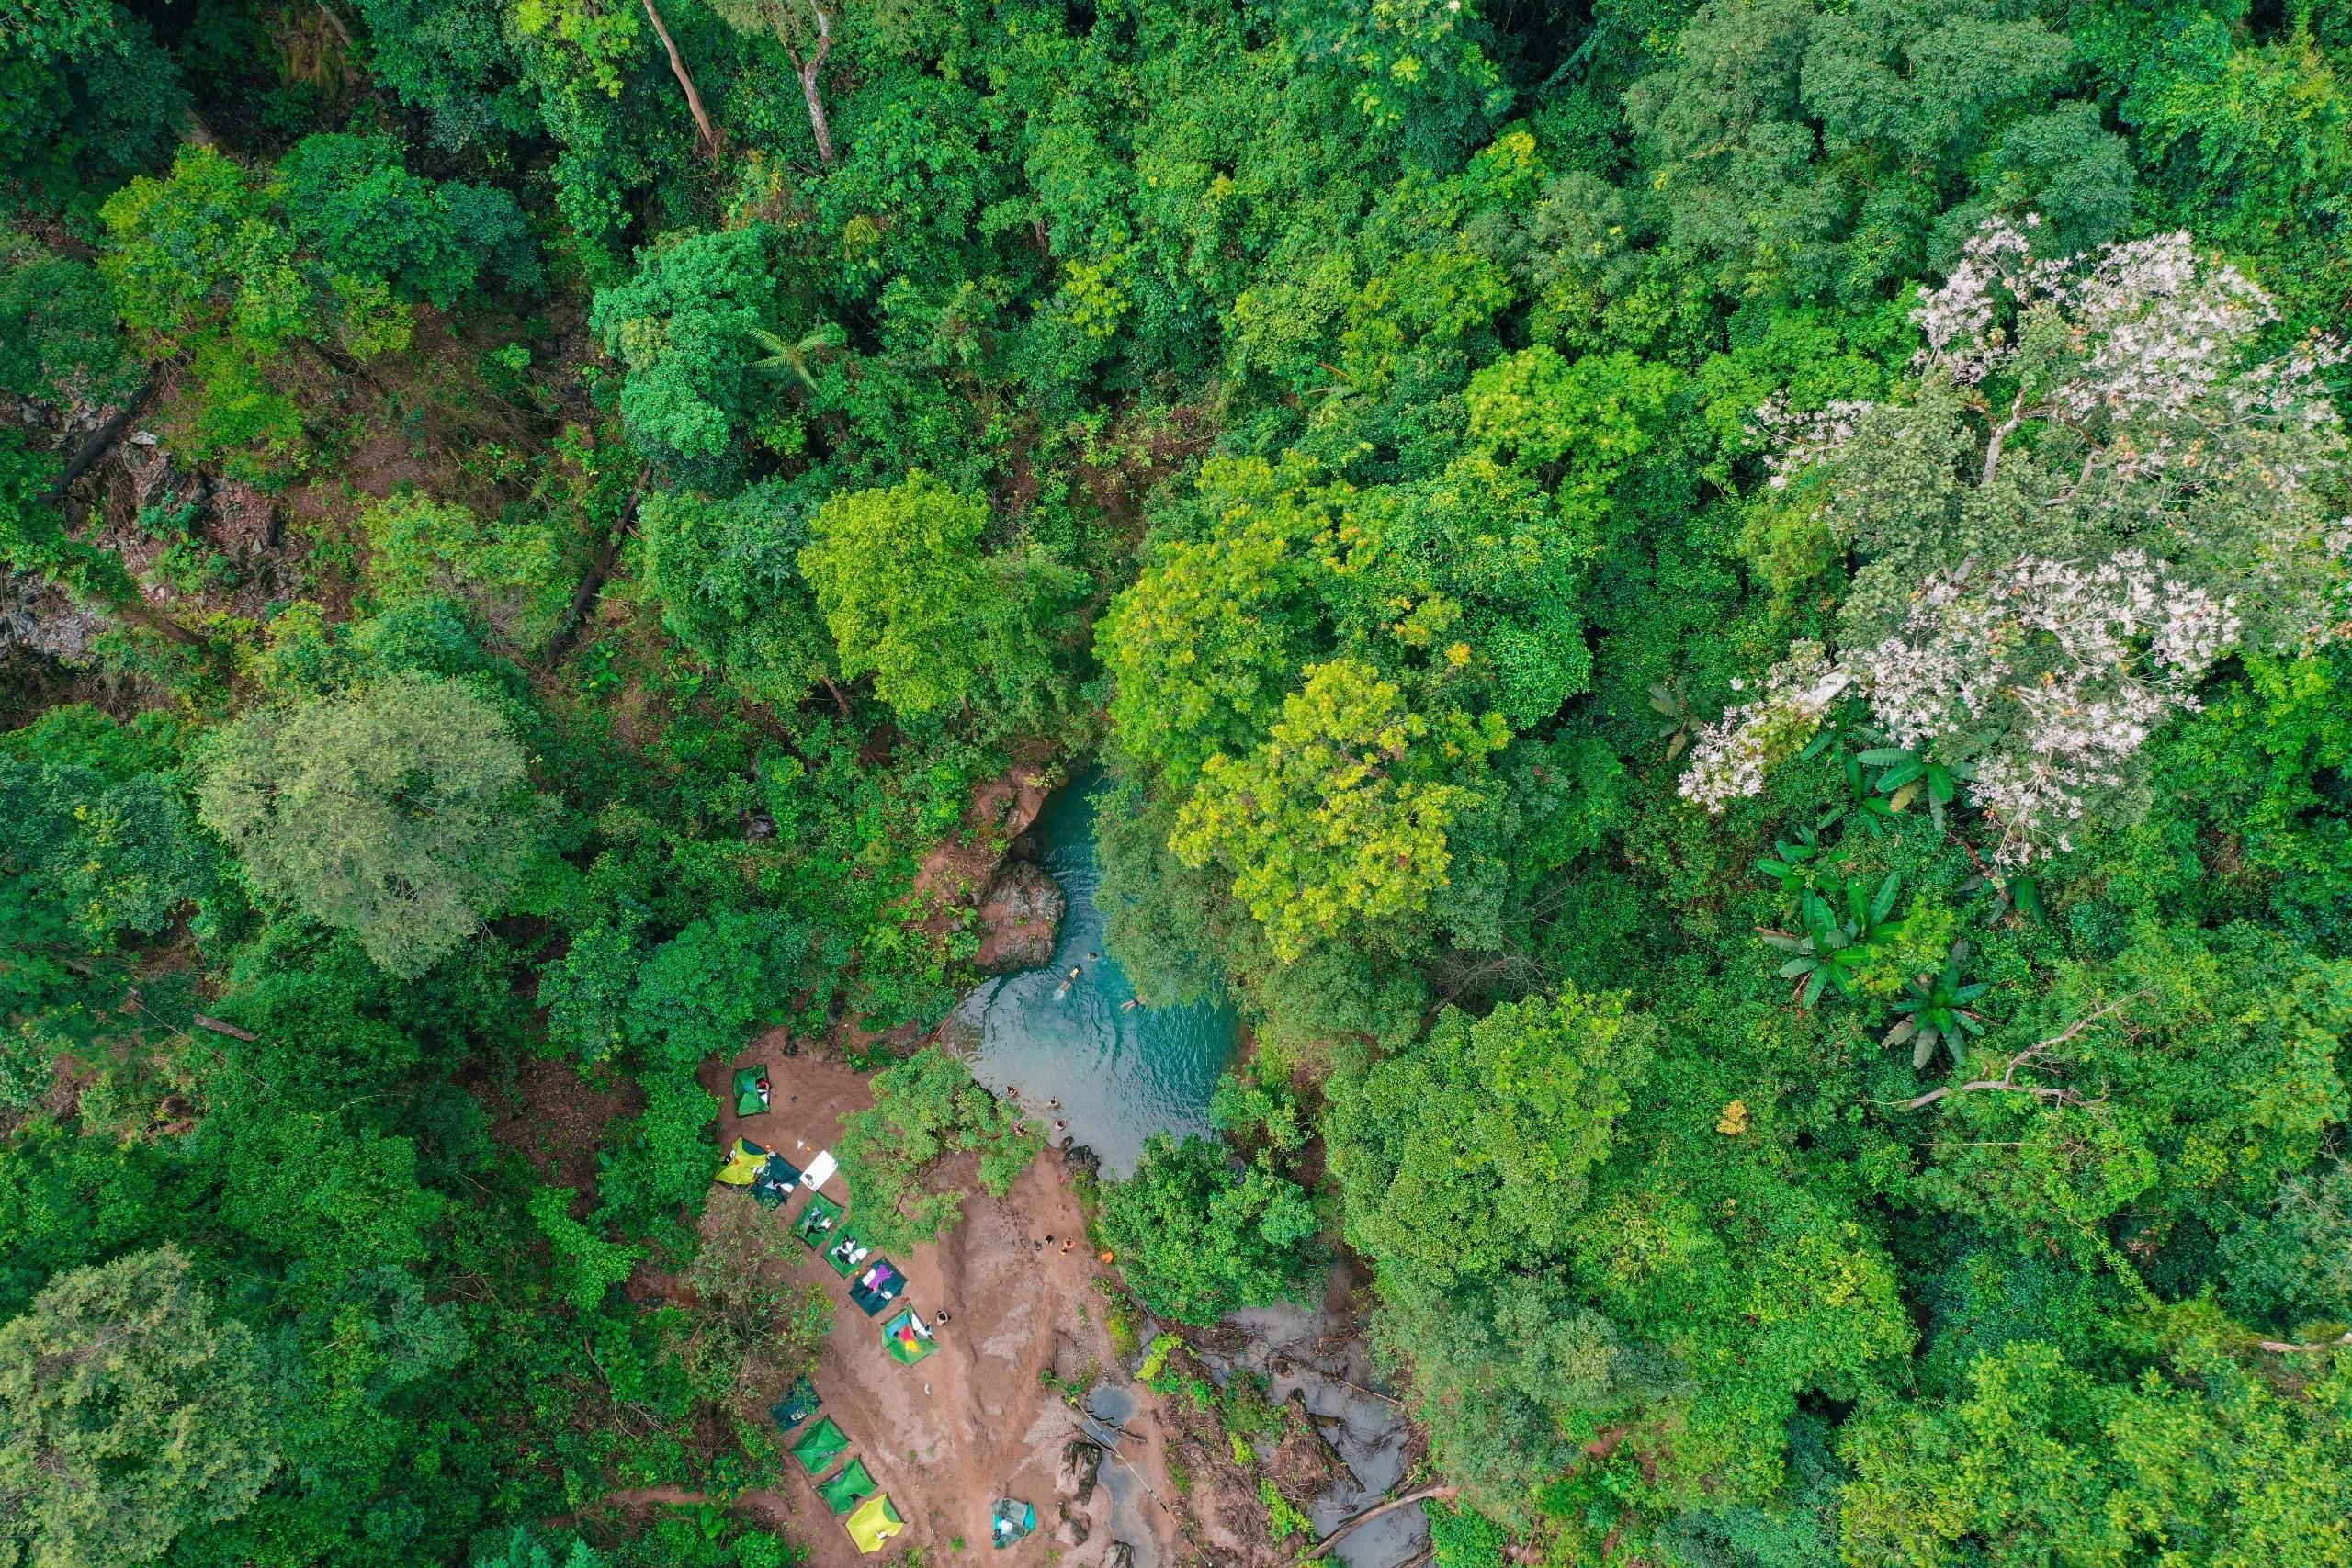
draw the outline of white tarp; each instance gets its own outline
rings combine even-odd
[[[838,1170],[837,1161],[828,1149],[818,1153],[806,1167],[803,1177],[803,1185],[812,1191],[820,1190]]]

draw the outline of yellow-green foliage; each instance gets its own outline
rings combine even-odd
[[[989,517],[987,504],[917,470],[899,485],[837,495],[817,512],[813,541],[799,556],[847,675],[873,674],[877,695],[910,718],[936,715],[967,702],[996,651],[989,645],[1006,609],[1004,589],[979,545]]]
[[[1406,707],[1400,689],[1361,660],[1341,659],[1308,668],[1304,690],[1286,697],[1267,740],[1240,761],[1218,753],[1204,763],[1200,786],[1180,813],[1171,846],[1190,865],[1221,864],[1232,874],[1234,894],[1264,926],[1277,956],[1292,960],[1312,943],[1426,910],[1452,864],[1446,829],[1483,802],[1478,790],[1448,781],[1451,773],[1508,742],[1509,730],[1497,714],[1479,724],[1455,713],[1432,720]]]
[[[364,511],[360,520],[370,547],[367,571],[371,589],[383,601],[435,593],[472,599],[513,626],[520,640],[537,643],[552,632],[570,598],[564,542],[552,520],[535,509],[486,523],[470,509],[411,491],[374,503]]]

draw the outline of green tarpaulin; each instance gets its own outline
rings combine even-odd
[[[751,1188],[753,1199],[763,1207],[772,1209],[779,1206],[796,1190],[802,1173],[779,1155],[770,1154],[754,1174]]]
[[[818,1488],[819,1493],[834,1515],[846,1514],[866,1498],[878,1491],[878,1485],[860,1459],[854,1457],[841,1472]]]
[[[846,1435],[831,1416],[826,1416],[789,1450],[812,1477],[824,1472],[850,1446]]]
[[[854,1235],[845,1233],[824,1255],[825,1260],[840,1277],[847,1278],[861,1269],[872,1254],[872,1247]]]
[[[999,1498],[992,1512],[991,1522],[992,1544],[998,1548],[1006,1547],[1024,1538],[1035,1530],[1036,1520],[1034,1506],[1017,1499]]]
[[[795,1228],[795,1233],[811,1250],[829,1247],[844,1212],[842,1205],[813,1192]]]
[[[780,1429],[788,1431],[805,1421],[820,1408],[822,1402],[808,1379],[803,1376],[794,1386],[782,1402],[772,1408],[772,1415]]]
[[[904,1364],[912,1365],[935,1351],[939,1348],[930,1329],[910,1306],[894,1317],[885,1327],[886,1348],[893,1359]]]
[[[888,1259],[876,1259],[853,1279],[849,1287],[850,1298],[870,1317],[877,1314],[902,1293],[907,1284],[906,1277]]]
[[[740,1117],[764,1113],[770,1109],[771,1089],[767,1067],[763,1065],[736,1069],[733,1078],[736,1114]]]

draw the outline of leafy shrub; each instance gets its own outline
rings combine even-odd
[[[232,844],[254,886],[358,938],[372,958],[394,974],[418,975],[478,928],[512,887],[533,846],[529,825],[540,815],[527,779],[525,755],[498,712],[462,683],[403,674],[357,691],[251,713],[211,740],[200,795],[203,821]]]
[[[494,270],[508,284],[530,289],[543,282],[520,209],[507,191],[457,182],[435,182],[407,171],[396,143],[382,136],[332,134],[308,137],[294,145],[276,165],[287,221],[300,243],[335,274],[384,279],[399,297],[447,310]]]
[[[965,1190],[931,1186],[927,1172],[939,1158],[955,1151],[978,1151],[980,1184],[1000,1198],[1044,1146],[1045,1137],[974,1081],[967,1066],[936,1046],[928,1046],[872,1079],[876,1105],[845,1118],[838,1150],[862,1236],[879,1249],[933,1241],[959,1215]]]
[[[1161,1133],[1149,1139],[1135,1174],[1125,1180],[1103,1184],[1099,1233],[1139,1297],[1156,1311],[1182,1323],[1209,1324],[1238,1306],[1269,1304],[1302,1292],[1318,1262],[1309,1243],[1318,1225],[1305,1191],[1261,1163],[1233,1172],[1222,1145],[1191,1134],[1179,1144]]]
[[[571,1189],[542,1185],[534,1191],[528,1202],[531,1217],[554,1253],[562,1298],[576,1313],[586,1314],[598,1309],[610,1287],[627,1280],[645,1249],[608,1241],[570,1215],[570,1207],[577,1195]]]

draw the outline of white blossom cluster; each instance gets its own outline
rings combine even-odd
[[[2007,324],[2009,317],[2038,299],[2050,298],[2077,259],[2034,261],[2027,231],[2040,226],[2039,215],[2028,214],[2023,230],[2002,216],[1988,220],[1963,244],[1962,257],[1940,289],[1920,288],[1921,304],[1911,316],[1928,341],[1919,363],[1942,365],[1961,385],[1978,385],[2016,354],[2017,339]]]
[[[1766,696],[1732,708],[1696,744],[1679,793],[1713,811],[1761,790],[1765,771],[1799,749],[1838,697],[1860,695],[1890,745],[1974,764],[1970,797],[2003,826],[2002,859],[2018,865],[2063,848],[2100,792],[2125,786],[2130,764],[2171,714],[2196,706],[2192,684],[2239,642],[2306,647],[2352,632],[2344,565],[2352,523],[2323,507],[2325,476],[2344,470],[2347,446],[2322,374],[2352,352],[2325,337],[2250,366],[2248,344],[2277,316],[2269,297],[2235,268],[2199,259],[2186,232],[2160,235],[2059,259],[2033,257],[2034,217],[1983,226],[1941,288],[1920,289],[1920,404],[1848,402],[1799,413],[1779,394],[1757,411],[1775,488],[1816,464],[1834,474],[1818,504],[1834,538],[1889,549],[1916,503],[1926,540],[1959,515],[1979,530],[1975,564],[1940,572],[1915,555],[1906,602],[1898,578],[1877,589],[1855,645],[1835,658],[1804,644],[1768,677]],[[1951,453],[1959,492],[1905,478],[1908,491],[1877,482],[1894,456]],[[2054,433],[2027,448],[2023,479],[2001,468],[2005,443],[2030,424]],[[2057,559],[2042,538],[2071,539]]]
[[[2018,378],[2006,408],[1987,407],[1996,425],[1985,454],[1987,481],[2007,435],[2030,420],[2061,423],[2093,440],[2095,455],[2085,474],[2105,465],[2125,479],[2214,461],[2201,430],[2223,423],[2333,425],[2338,413],[2320,373],[2352,355],[2342,341],[2324,336],[2253,367],[2240,367],[2246,343],[2278,317],[2271,297],[2235,267],[2199,260],[2187,231],[2175,231],[2062,258],[2034,259],[2030,244],[2039,216],[2028,214],[2021,224],[1996,216],[1964,243],[1962,257],[1940,288],[1922,288],[1912,318],[1926,338],[1915,367],[1970,389],[2004,377]],[[1841,401],[1816,412],[1794,412],[1781,392],[1754,412],[1775,488],[1806,468],[1840,455],[1874,402]],[[2292,472],[2278,476],[2292,484],[2311,477]]]
[[[2164,564],[2127,550],[2092,567],[2028,556],[1989,574],[1964,570],[1927,583],[1900,634],[1831,662],[1818,644],[1801,644],[1769,675],[1766,697],[1736,706],[1702,735],[1679,792],[1711,811],[1760,792],[1766,769],[1802,744],[1841,695],[1859,694],[1892,745],[1926,753],[1992,731],[2004,742],[1980,762],[1971,794],[2005,829],[2004,860],[2029,863],[2050,842],[2070,849],[2064,825],[2079,819],[2091,792],[2124,784],[2123,767],[2174,710],[2197,706],[2190,685],[2238,640],[2242,626],[2233,604],[2165,575]]]
[[[1678,784],[1679,794],[1715,814],[1734,799],[1760,794],[1766,771],[1803,744],[1818,727],[1831,706],[1853,683],[1850,672],[1832,667],[1821,644],[1801,641],[1768,673],[1765,695],[1734,707],[1702,733],[1692,749],[1691,761]]]
[[[1833,400],[1819,411],[1792,411],[1786,391],[1779,391],[1755,411],[1753,417],[1770,446],[1765,458],[1772,488],[1785,488],[1792,477],[1814,463],[1841,451],[1854,435],[1859,419],[1877,405],[1866,400]]]

